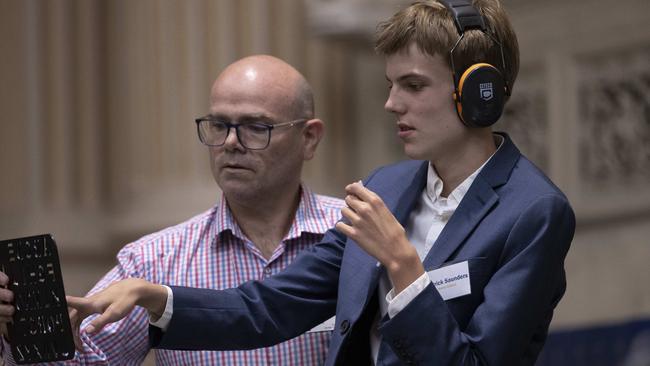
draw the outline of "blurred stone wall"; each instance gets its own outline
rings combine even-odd
[[[219,193],[209,171],[207,152],[196,139],[193,118],[207,113],[209,87],[222,68],[239,57],[264,52],[286,59],[306,75],[316,91],[317,115],[326,121],[327,133],[315,160],[307,165],[304,180],[318,192],[341,196],[344,184],[362,178],[376,166],[405,158],[395,134],[393,118],[382,110],[387,93],[382,60],[372,52],[372,35],[376,23],[409,2],[382,0],[108,0],[0,0],[0,111],[0,235],[1,239],[52,232],[59,243],[68,293],[83,294],[112,265],[118,248],[142,235],[183,220],[215,204]],[[522,70],[503,120],[496,126],[509,132],[524,152],[568,194],[578,216],[578,230],[567,260],[568,289],[552,324],[554,328],[590,325],[650,316],[650,239],[650,29],[650,3],[646,0],[588,0],[564,1],[504,0],[519,36],[522,54]]]

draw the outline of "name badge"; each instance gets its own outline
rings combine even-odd
[[[309,333],[317,332],[332,331],[335,327],[335,316],[334,316],[329,319],[313,328],[306,333]]]
[[[468,265],[468,261],[464,261],[427,272],[430,279],[435,286],[437,290],[445,301],[451,299],[466,295],[471,294],[470,279]]]

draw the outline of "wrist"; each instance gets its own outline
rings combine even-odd
[[[417,252],[410,244],[409,246],[409,250],[405,251],[402,256],[401,256],[389,264],[386,268],[394,288],[395,294],[398,294],[421,276],[424,272],[424,268]]]
[[[167,291],[164,286],[151,283],[145,280],[141,280],[142,282],[136,288],[136,305],[145,308],[153,319],[158,319],[164,312],[167,300]]]

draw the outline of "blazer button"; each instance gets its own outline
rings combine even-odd
[[[340,325],[340,334],[342,335],[346,334],[349,330],[350,326],[350,322],[346,319],[347,320],[343,320]]]

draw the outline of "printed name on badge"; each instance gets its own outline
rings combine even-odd
[[[468,261],[465,261],[427,272],[430,279],[442,297],[445,301],[451,299],[466,295],[471,294],[470,279],[468,265]]]

